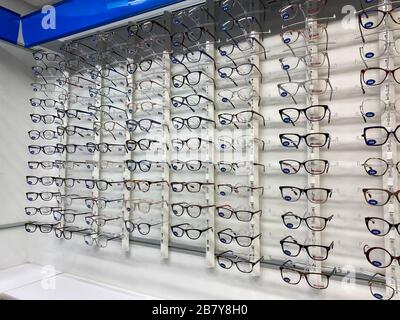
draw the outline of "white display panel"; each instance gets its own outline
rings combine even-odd
[[[0,188],[0,200],[2,204],[2,209],[0,215],[0,249],[1,255],[0,268],[6,268],[23,263],[27,260],[26,241],[26,232],[22,229],[23,223],[27,219],[24,213],[25,199],[24,193],[20,191],[25,189],[26,183],[23,178],[29,171],[26,166],[28,156],[24,147],[29,141],[25,130],[19,129],[31,127],[31,122],[27,116],[26,101],[32,94],[29,85],[33,78],[29,69],[31,65],[31,53],[27,51],[2,43],[0,47],[0,115],[3,120],[0,129],[0,180],[3,184]],[[8,228],[19,224],[18,229]]]

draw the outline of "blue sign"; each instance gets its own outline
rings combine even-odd
[[[10,42],[14,44],[17,44],[18,37],[20,24],[20,15],[12,11],[2,7],[0,7],[0,39],[3,40]]]
[[[65,0],[54,5],[45,7],[41,10],[22,17],[23,34],[26,47],[30,47],[54,40],[104,25],[174,4],[184,0]]]

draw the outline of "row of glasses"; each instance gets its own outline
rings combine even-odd
[[[160,66],[160,55],[156,52],[169,38],[157,35],[164,30],[166,34],[170,30],[157,20],[151,20],[141,24],[134,24],[128,28],[129,39],[135,39],[132,46],[128,46],[126,56],[123,47],[113,43],[105,48],[100,48],[98,43],[79,41],[67,45],[64,50],[70,57],[67,62],[59,62],[59,66],[55,69],[43,67],[34,69],[39,73],[45,70],[53,72],[58,85],[69,85],[77,90],[86,89],[89,96],[78,94],[69,96],[67,102],[87,107],[88,111],[77,108],[62,110],[67,100],[60,94],[57,100],[44,99],[30,101],[33,107],[54,108],[58,104],[57,116],[44,117],[40,114],[32,114],[32,120],[50,124],[65,119],[92,120],[93,129],[84,126],[69,125],[62,129],[29,132],[30,136],[35,140],[65,136],[80,138],[86,137],[95,138],[98,134],[108,133],[115,141],[118,135],[113,135],[118,127],[132,134],[142,132],[149,135],[153,125],[162,124],[153,119],[130,119],[132,114],[147,112],[156,115],[155,109],[163,105],[153,99],[163,86],[160,75],[153,71]],[[180,13],[174,22],[181,30],[169,34],[176,49],[171,55],[171,62],[184,69],[172,77],[172,86],[178,90],[184,88],[193,90],[192,95],[182,94],[171,97],[172,108],[185,108],[192,112],[205,101],[211,103],[199,91],[204,84],[213,86],[216,82],[207,72],[187,67],[194,63],[201,65],[200,61],[214,65],[219,77],[226,80],[226,86],[234,88],[222,89],[218,94],[218,98],[224,104],[233,108],[247,107],[248,98],[260,101],[260,97],[244,84],[249,78],[258,77],[262,81],[263,76],[257,64],[242,58],[250,52],[266,57],[265,48],[257,35],[264,35],[257,10],[246,9],[242,15],[237,13],[247,6],[241,1],[221,1],[219,5],[226,20],[218,26],[218,30],[226,36],[226,44],[220,44],[217,52],[229,62],[217,68],[215,59],[203,45],[205,38],[214,39],[208,27],[199,22],[198,12],[204,12],[212,21],[212,14],[206,9],[191,10],[186,13]],[[47,146],[39,145],[29,149],[33,153],[57,154],[65,151],[69,154],[74,154],[76,150],[85,149],[90,153],[110,153],[114,149],[125,151],[140,150],[145,151],[158,140],[133,138],[124,143],[108,142]],[[38,168],[58,167],[63,168],[123,168],[121,161],[107,160],[95,161],[91,164],[86,161],[67,161],[52,161],[48,162],[31,161],[30,166]],[[232,112],[225,112],[217,117],[221,126],[231,125],[238,130],[243,125],[251,125],[257,117],[266,125],[262,115],[253,110]],[[218,194],[224,197],[232,194],[260,192],[262,186],[232,184],[219,185]],[[200,128],[202,122],[210,122],[204,117],[180,117],[173,118],[174,128],[182,130],[195,130]],[[223,218],[235,216],[241,221],[246,221],[248,212],[258,213],[258,211],[239,210],[229,205],[218,206],[218,215]],[[145,171],[157,161],[141,160],[126,160],[129,171]],[[218,165],[219,171],[226,174],[238,171],[240,161],[219,161]],[[199,161],[194,164],[193,160],[185,161],[178,159],[170,164],[172,168],[196,171]],[[243,239],[238,237],[260,238],[261,234],[245,235],[231,233],[229,228],[220,234],[226,243],[231,243],[228,234],[233,239]],[[176,149],[193,146],[203,138],[175,139]],[[218,141],[221,150],[239,150],[234,139],[224,138]],[[100,189],[108,188],[110,180],[84,179],[84,185],[96,186]],[[88,198],[83,201],[91,206],[107,204],[114,200],[120,202],[119,198],[112,199]],[[134,76],[150,71],[154,72],[144,79],[142,74],[139,81],[129,79],[124,72]],[[137,91],[145,91],[143,101],[129,101],[133,94],[141,96]],[[49,177],[36,177],[28,179],[33,185],[34,180],[49,183]],[[87,105],[89,99],[101,99],[105,101],[101,104]],[[178,183],[182,189],[192,190],[193,183]],[[114,105],[122,101],[128,100],[128,110]],[[83,181],[74,177],[67,180],[52,180],[68,183]],[[63,72],[67,67],[77,73],[75,78]],[[34,86],[38,90],[47,91],[46,83]],[[298,190],[294,192],[304,193],[314,198],[311,190]],[[112,62],[116,59],[125,64],[126,68],[121,68]],[[120,87],[126,83],[130,89],[124,91]],[[313,139],[304,137],[305,143],[312,143]],[[293,137],[282,137],[287,141],[294,141]],[[135,188],[140,189],[141,184],[134,183]],[[125,62],[127,56],[136,58]],[[196,26],[188,26],[191,19]],[[255,168],[263,167],[253,162]],[[196,230],[210,230],[205,227]],[[262,142],[257,137],[252,140]],[[114,40],[106,39],[108,44]],[[173,186],[178,190],[176,182]],[[116,38],[118,34],[109,37]],[[101,86],[96,83],[103,82]]]
[[[29,222],[25,224],[25,230],[29,233],[34,233],[38,231],[41,233],[46,234],[52,233],[53,231],[57,239],[71,240],[74,234],[78,234],[83,235],[84,241],[86,245],[91,246],[95,245],[100,248],[106,248],[111,240],[112,241],[119,240],[123,238],[123,234],[100,233],[93,233],[91,228],[81,228],[73,226],[67,226],[63,227],[58,223]]]
[[[223,251],[217,254],[217,262],[221,268],[230,269],[234,266],[239,271],[245,273],[258,272],[260,265],[263,260],[260,243],[263,236],[260,229],[262,214],[261,200],[263,192],[260,176],[265,172],[265,167],[259,164],[258,153],[265,148],[265,142],[259,138],[258,133],[266,124],[265,118],[259,109],[262,101],[260,91],[260,85],[265,82],[264,75],[261,68],[261,61],[267,60],[267,51],[263,43],[264,34],[268,32],[265,27],[263,13],[265,9],[260,1],[221,1],[219,6],[220,22],[218,28],[222,32],[224,41],[218,45],[217,51],[219,56],[220,65],[217,69],[217,73],[220,78],[221,88],[217,93],[217,108],[225,110],[218,115],[219,129],[223,137],[230,137],[234,140],[241,140],[236,136],[247,136],[252,138],[246,149],[224,147],[220,149],[219,158],[224,159],[233,158],[234,162],[252,164],[247,166],[247,170],[230,172],[226,171],[227,179],[245,181],[251,188],[244,198],[229,197],[229,203],[225,200],[226,196],[218,197],[218,201],[224,201],[219,208],[218,217],[225,218],[235,215],[238,221],[247,222],[247,224],[239,224],[231,219],[231,223],[217,232],[219,242]]]
[[[68,159],[87,161],[87,157],[99,162],[108,161],[120,161],[125,152],[117,152],[122,149],[125,142],[125,130],[128,113],[125,107],[130,101],[130,96],[127,85],[126,58],[123,36],[119,31],[107,33],[101,33],[88,38],[69,43],[64,51],[66,56],[71,58],[78,56],[83,57],[87,66],[85,74],[98,84],[89,89],[89,94],[95,101],[86,106],[86,111],[94,115],[90,125],[97,134],[92,138],[92,142],[87,143],[78,135],[71,135],[69,143],[64,147]],[[65,180],[65,184],[74,182],[79,184],[79,178],[85,176],[86,180],[82,186],[91,191],[90,198],[82,199],[73,195],[78,185],[74,185],[66,190],[65,195],[62,199],[62,203],[68,208],[79,206],[84,206],[93,212],[93,221],[87,221],[92,229],[92,235],[86,237],[95,240],[97,234],[106,233],[108,229],[119,233],[123,226],[123,217],[120,213],[123,184],[109,184],[108,181],[121,181],[122,175],[122,169],[111,166],[104,167],[94,166],[89,170],[79,171],[79,177],[75,176],[76,170],[72,171],[74,180]],[[72,123],[81,123],[85,120],[79,112],[76,119],[69,109],[66,115]],[[80,88],[72,88],[71,92],[79,95]],[[124,232],[124,240],[128,234]],[[78,144],[76,150],[74,144]]]
[[[175,96],[171,95],[171,88],[179,88],[196,84],[204,80],[211,81],[204,72],[191,72],[186,69],[179,74],[172,74],[173,57],[173,43],[178,46],[185,41],[187,36],[203,38],[204,29],[197,29],[190,33],[173,35],[173,28],[170,15],[165,15],[161,17],[128,26],[129,59],[128,72],[133,82],[138,82],[139,86],[134,86],[133,100],[132,104],[136,111],[131,114],[128,126],[132,141],[143,141],[142,139],[156,139],[164,143],[161,149],[144,148],[138,144],[139,148],[132,150],[131,155],[127,161],[130,177],[156,177],[166,182],[157,193],[151,193],[141,197],[138,203],[133,192],[128,210],[134,221],[148,208],[146,203],[159,204],[162,224],[161,241],[168,247],[169,235],[180,238],[186,236],[192,240],[197,240],[206,232],[205,228],[197,228],[179,223],[169,223],[170,212],[177,209],[170,197],[170,192],[184,194],[188,192],[199,193],[206,187],[201,182],[192,184],[182,183],[171,183],[171,170],[179,171],[189,169],[195,172],[204,170],[207,164],[199,162],[181,163],[170,160],[169,154],[172,149],[184,147],[185,142],[174,141],[171,135],[173,127],[189,125],[194,127],[202,124],[205,120],[199,118],[185,119],[176,119],[172,123],[170,115],[173,107],[182,110],[188,108],[193,111],[204,103],[204,97],[199,93]],[[147,123],[143,119],[143,115],[154,120],[155,127],[148,130],[142,125]],[[146,167],[147,161],[169,163],[166,165]],[[200,140],[192,143],[200,146],[204,142]],[[176,65],[183,66],[182,61],[177,61]]]
[[[218,92],[219,102],[232,108],[253,107],[247,103],[251,99],[260,104],[260,96],[246,84],[248,79],[255,77],[262,81],[263,76],[257,64],[242,58],[251,52],[266,58],[266,51],[259,36],[264,34],[259,11],[246,8],[243,14],[238,12],[248,5],[241,1],[220,1],[219,6],[226,20],[217,27],[219,32],[225,35],[224,43],[219,43],[218,53],[229,62],[217,67],[216,60],[204,46],[204,41],[208,36],[211,41],[216,38],[198,18],[198,13],[202,12],[212,21],[214,16],[206,9],[200,7],[181,13],[173,21],[181,30],[172,32],[156,19],[128,27],[128,44],[124,48],[124,42],[118,33],[103,34],[100,41],[90,39],[67,44],[63,50],[68,59],[57,58],[45,53],[37,54],[37,60],[48,58],[57,62],[58,66],[50,68],[48,63],[33,70],[44,82],[33,85],[35,91],[45,93],[46,99],[31,99],[31,106],[42,110],[53,109],[57,113],[50,115],[32,114],[31,118],[34,123],[59,124],[54,130],[36,130],[29,133],[33,140],[55,140],[59,137],[94,138],[109,134],[113,142],[66,144],[32,146],[29,151],[33,154],[43,153],[47,155],[63,153],[74,156],[78,149],[92,153],[113,154],[114,149],[123,153],[136,150],[147,151],[154,142],[166,146],[161,139],[137,139],[132,137],[124,143],[116,141],[120,135],[115,132],[144,133],[149,135],[153,125],[161,125],[161,121],[150,118],[134,119],[130,116],[143,112],[152,115],[158,114],[157,108],[162,107],[164,102],[155,102],[153,97],[158,95],[163,87],[162,74],[153,71],[161,67],[159,49],[171,38],[174,49],[171,55],[171,63],[181,67],[183,71],[172,76],[171,85],[178,90],[183,88],[193,90],[192,95],[182,94],[171,97],[171,108],[186,108],[192,112],[205,101],[211,103],[199,91],[205,86],[215,86],[215,80],[206,71],[189,68],[190,64],[212,64],[219,78],[226,79],[228,89],[224,88]],[[62,161],[30,161],[30,168],[51,168],[124,169],[121,161],[109,160],[91,161],[79,159]],[[217,115],[220,126],[232,125],[236,130],[260,120],[265,126],[265,118],[255,110],[233,111]],[[51,180],[55,183],[69,185],[81,182],[89,189],[97,188],[104,192],[113,181],[89,178],[85,179],[29,176],[28,183],[34,185],[36,180],[45,185]],[[263,189],[260,185],[218,184],[218,193],[222,198],[234,194],[259,192]],[[172,122],[175,129],[194,130],[201,128],[202,122],[211,122],[205,117],[174,117]],[[218,207],[217,215],[224,218],[235,216],[241,221],[252,221],[245,216],[250,212],[252,216],[260,211],[241,210],[227,204]],[[230,161],[221,161],[217,163],[220,173],[237,173],[249,163],[256,168],[263,167],[254,162]],[[129,171],[150,172],[153,164],[158,168],[158,161],[140,160],[125,160]],[[218,138],[218,145],[223,151],[240,149],[241,139],[226,136]],[[186,147],[190,149],[206,140],[198,137],[186,139],[175,138],[172,144],[177,151]],[[200,160],[184,161],[177,159],[169,164],[177,171],[184,169],[195,172]],[[119,197],[107,199],[88,197],[83,199],[87,207],[106,207],[106,203],[120,202]],[[231,233],[229,228],[220,233],[220,238],[229,243],[241,237],[256,239],[262,234],[254,234],[249,236]],[[56,99],[47,97],[48,93],[57,86],[68,86],[79,92],[66,94],[62,88]],[[89,121],[90,126],[62,124],[66,121]],[[177,184],[191,193],[193,183],[170,184],[177,190]],[[52,86],[43,74],[47,70],[55,80],[56,85]],[[253,137],[253,142],[265,144],[262,140]],[[142,184],[136,184],[130,189],[141,189]],[[80,197],[68,198],[69,194],[63,194],[63,199],[77,199]],[[116,104],[127,102],[127,109]],[[132,79],[127,74],[140,78],[139,82]],[[194,27],[189,25],[188,19],[195,23]],[[132,95],[139,96],[135,102]],[[292,137],[282,137],[288,141]],[[313,139],[303,139],[308,143]],[[162,32],[169,36],[160,36]],[[151,70],[148,76],[143,75]],[[103,100],[100,104],[95,100]],[[205,228],[196,230],[210,230]]]
[[[285,185],[279,187],[283,201],[296,202],[304,195],[308,204],[308,209],[302,216],[290,211],[284,212],[281,217],[286,228],[290,230],[301,229],[301,224],[305,226],[311,235],[311,239],[301,240],[296,235],[289,235],[280,240],[280,244],[283,254],[291,259],[302,256],[310,262],[303,264],[288,260],[280,267],[282,279],[289,284],[298,285],[303,277],[311,288],[318,289],[326,289],[329,284],[329,279],[337,271],[316,267],[322,262],[327,260],[334,247],[334,240],[326,244],[320,244],[320,234],[333,219],[333,215],[326,217],[320,214],[319,207],[330,199],[333,193],[332,189],[320,187],[319,178],[329,173],[330,162],[319,157],[320,150],[330,148],[332,138],[329,133],[319,131],[319,125],[323,123],[330,123],[332,113],[329,105],[319,103],[320,99],[328,97],[328,101],[332,101],[333,89],[330,79],[331,66],[328,48],[329,40],[327,27],[329,18],[319,18],[319,14],[323,11],[327,4],[327,0],[308,0],[304,1],[289,1],[280,8],[279,13],[283,22],[282,31],[280,36],[282,43],[288,47],[288,55],[279,58],[279,65],[289,81],[277,84],[279,96],[295,105],[281,108],[278,112],[283,123],[296,127],[300,123],[306,122],[308,133],[304,135],[296,133],[281,133],[279,137],[281,145],[289,150],[303,150],[303,144],[307,148],[308,159],[296,160],[292,158],[279,160],[279,165],[282,173],[289,176],[298,174],[302,169],[307,173],[308,185],[304,188]],[[303,107],[298,105],[304,94],[306,103]]]
[[[85,78],[80,70],[73,68],[70,70],[66,64],[63,55],[55,53],[40,51],[33,52],[33,57],[36,63],[32,70],[35,77],[35,82],[31,84],[35,97],[30,99],[30,103],[34,112],[29,115],[35,128],[27,133],[32,141],[52,140],[55,145],[32,145],[28,146],[29,154],[34,155],[35,159],[27,164],[32,171],[35,166],[33,163],[46,159],[37,159],[43,154],[54,162],[62,161],[62,151],[59,145],[62,145],[65,140],[64,133],[64,127],[67,123],[66,119],[60,115],[69,103],[69,97],[66,83],[62,81],[67,78],[78,86],[84,87],[93,83],[91,79]],[[31,202],[39,200],[46,202],[46,206],[30,207],[25,208],[25,212],[28,216],[40,212],[42,216],[54,213],[56,209],[62,210],[64,208],[59,207],[62,193],[62,177],[61,170],[55,166],[48,166],[49,170],[56,171],[52,179],[48,178],[40,179],[43,186],[52,186],[57,189],[44,191],[32,190],[26,193],[27,200]],[[73,233],[86,229],[77,229],[70,232],[64,232],[64,222],[50,223],[34,223],[26,225],[26,231],[33,233],[38,229],[43,233],[48,233],[52,231],[54,226],[56,236],[60,238],[71,239]],[[74,131],[83,136],[90,135],[88,128],[83,127],[81,128],[70,128],[69,132]],[[27,178],[27,184],[31,186],[38,185],[38,181],[32,178]],[[82,104],[91,99],[87,96],[78,98]],[[37,130],[39,127],[46,130]],[[76,73],[76,78],[71,75]]]
[[[68,71],[54,81],[58,84],[52,87],[48,77],[42,77],[44,84],[37,83],[33,85],[34,91],[45,94],[46,99],[31,98],[31,105],[37,110],[53,109],[57,115],[32,114],[31,119],[35,123],[51,124],[55,123],[59,126],[54,130],[59,136],[70,139],[75,137],[79,139],[79,144],[68,143],[51,146],[29,146],[30,153],[35,154],[42,152],[48,155],[59,153],[66,153],[67,160],[43,161],[31,161],[28,166],[32,169],[42,169],[49,170],[56,168],[62,171],[70,169],[86,169],[79,174],[90,173],[89,177],[84,178],[70,177],[39,177],[31,176],[27,178],[28,184],[34,185],[40,182],[44,186],[53,184],[66,187],[64,191],[82,184],[88,189],[106,190],[109,184],[107,180],[99,181],[93,179],[92,172],[95,168],[110,169],[121,169],[121,165],[117,161],[107,160],[96,161],[83,159],[78,155],[74,158],[77,150],[87,151],[90,157],[97,152],[106,153],[122,146],[117,143],[102,142],[97,144],[93,140],[82,144],[82,139],[87,137],[92,138],[108,132],[115,141],[120,134],[118,119],[125,122],[129,111],[115,105],[119,102],[126,104],[125,99],[129,102],[129,98],[124,88],[128,82],[120,63],[115,63],[113,58],[118,57],[125,59],[121,54],[123,49],[110,44],[117,35],[100,35],[68,44],[62,48],[65,57],[56,61]],[[59,211],[53,216],[63,223],[70,223],[76,220],[72,217],[83,215],[87,213],[65,207],[66,199],[72,195],[66,193],[61,195],[61,202],[64,208],[61,215]],[[102,208],[118,200],[98,198],[88,196],[84,202],[87,208],[97,207]],[[118,221],[120,217],[107,217],[100,215],[92,215],[90,224],[87,218],[86,223],[92,226],[101,227],[107,222]],[[69,87],[69,91],[58,97],[61,103],[56,103],[47,98],[49,91],[53,88],[61,85]],[[47,140],[51,139],[51,130],[34,130],[29,133],[32,140],[43,138]],[[46,52],[36,58],[36,61],[49,56]],[[70,125],[75,121],[84,122],[85,125]],[[79,71],[73,68],[73,64],[79,67]],[[111,47],[111,49],[99,48],[102,46]],[[72,205],[72,199],[67,206]],[[109,120],[104,123],[104,118]],[[99,100],[105,101],[99,104]]]
[[[216,230],[214,216],[217,211],[214,195],[216,189],[212,186],[215,182],[214,167],[206,164],[200,171],[194,172],[187,166],[193,161],[200,161],[204,163],[214,163],[213,152],[215,142],[213,133],[217,124],[214,114],[215,103],[214,98],[214,92],[217,88],[217,80],[215,76],[215,71],[217,63],[215,53],[213,48],[218,39],[216,27],[216,14],[214,8],[203,4],[188,9],[172,13],[172,47],[171,60],[172,64],[171,93],[171,120],[173,124],[172,137],[177,143],[170,155],[173,163],[179,168],[183,165],[183,170],[177,171],[174,168],[171,172],[171,178],[187,181],[189,186],[195,180],[202,181],[205,187],[200,192],[189,199],[186,196],[190,189],[186,189],[186,195],[174,193],[171,196],[175,204],[172,210],[174,226],[171,227],[174,236],[181,242],[187,241],[181,237],[185,237],[191,242],[198,240],[195,244],[206,248],[206,259],[209,266],[213,266],[215,259],[212,245]],[[193,144],[196,140],[201,142],[197,149]]]
[[[148,237],[159,237],[160,232],[159,227],[163,225],[161,214],[165,208],[165,198],[158,199],[159,190],[163,190],[166,186],[164,177],[158,177],[150,180],[146,173],[159,172],[163,168],[163,163],[159,158],[154,162],[146,156],[152,151],[156,154],[168,147],[160,134],[165,128],[159,116],[163,109],[163,101],[158,97],[162,96],[164,71],[165,71],[164,62],[160,51],[151,47],[151,41],[146,42],[142,39],[144,30],[148,35],[148,40],[153,38],[154,34],[158,34],[156,41],[158,45],[165,40],[165,33],[161,23],[155,20],[140,25],[134,24],[120,30],[124,38],[123,42],[125,58],[123,66],[127,79],[127,90],[129,99],[120,107],[126,111],[126,117],[122,118],[120,123],[123,127],[122,132],[121,143],[125,143],[126,151],[123,156],[124,168],[122,172],[126,184],[123,193],[123,205],[122,212],[124,223],[125,236]],[[143,155],[145,160],[135,160],[139,155]],[[104,121],[104,128],[107,132],[108,121]],[[149,77],[151,71],[153,76]],[[158,232],[153,234],[153,230]]]
[[[216,38],[201,21],[198,14],[205,11],[207,17],[213,20],[213,14],[203,7],[196,7],[189,10],[183,11],[173,17],[174,24],[178,25],[180,30],[176,31],[171,34],[172,42],[175,48],[171,58],[172,63],[181,66],[186,70],[177,75],[173,76],[173,86],[178,89],[188,85],[193,91],[195,86],[199,85],[202,77],[208,81],[213,82],[212,78],[201,70],[193,71],[188,67],[189,63],[199,63],[205,59],[205,63],[210,62],[215,65],[215,59],[203,48],[202,43],[203,38],[208,35],[212,40]],[[204,95],[196,94],[182,96],[181,95],[171,98],[173,108],[179,108],[184,107],[194,112],[194,107],[199,106],[201,100],[206,100]],[[174,127],[179,130],[186,129],[192,130],[199,129],[203,123],[212,122],[207,118],[197,116],[186,118],[179,117],[173,119]],[[220,124],[225,125],[230,125],[235,119],[238,123],[245,122],[249,122],[247,114],[225,114],[220,117]],[[224,24],[221,28],[224,32],[232,31],[236,26],[246,24],[246,19],[237,19],[232,16],[228,23]],[[203,142],[204,140],[200,138],[178,139],[174,140],[182,143],[182,147],[178,146],[176,149],[187,147],[192,150],[192,143],[197,141]],[[231,73],[246,74],[250,73],[245,69],[249,65],[244,65],[239,68],[230,68]],[[233,41],[229,46],[225,46],[221,55],[231,54],[233,48],[237,45],[237,41]],[[157,24],[152,21],[135,28],[135,30],[148,30]],[[236,1],[222,1],[219,5],[227,10],[232,6],[237,6]],[[233,142],[225,141],[220,144],[221,148],[235,148]],[[223,102],[232,102],[233,96],[222,95]],[[238,190],[239,186],[227,185],[226,188],[231,190]],[[219,73],[221,77],[226,77],[229,75],[222,69]],[[146,68],[146,63],[138,65],[144,71]],[[252,45],[255,42],[249,39],[247,46]],[[246,46],[240,46],[240,49],[245,50]],[[220,193],[226,195],[226,190]],[[243,99],[243,94],[239,97]],[[254,115],[250,113],[250,118]],[[225,166],[222,170],[226,171]],[[247,19],[248,22],[253,19]],[[151,65],[147,62],[147,66]]]
[[[370,278],[369,285],[372,296],[379,300],[391,300],[398,291],[395,268],[393,264],[398,258],[393,251],[396,247],[395,242],[399,234],[395,210],[397,194],[396,189],[396,171],[397,166],[395,154],[396,150],[395,143],[400,141],[397,136],[397,101],[391,97],[395,95],[395,89],[400,80],[399,68],[395,67],[396,58],[399,54],[399,33],[398,28],[400,13],[400,6],[394,1],[389,1],[384,4],[371,2],[358,13],[358,21],[362,44],[359,51],[365,66],[360,73],[360,85],[364,95],[371,92],[376,97],[364,99],[360,108],[361,114],[365,123],[374,122],[379,119],[379,123],[365,127],[362,135],[365,145],[372,150],[376,147],[382,147],[382,157],[370,157],[362,165],[368,176],[382,178],[383,186],[378,188],[363,188],[362,190],[366,203],[372,207],[381,207],[385,210],[383,216],[369,215],[365,218],[365,224],[369,232],[376,237],[385,239],[384,246],[375,246],[365,245],[363,251],[367,260],[373,267],[378,268],[386,273],[378,272]],[[382,93],[385,88],[386,94]]]
[[[92,119],[94,125],[93,129],[80,126],[59,127],[55,130],[34,131],[30,132],[30,137],[34,140],[43,139],[50,140],[63,136],[84,138],[82,136],[98,136],[100,131],[110,133],[115,140],[113,133],[118,124],[111,115],[110,108],[117,109],[115,103],[125,99],[129,100],[129,95],[138,90],[152,90],[160,84],[153,80],[144,80],[129,82],[127,78],[119,68],[113,64],[115,59],[122,61],[126,60],[126,56],[143,55],[135,49],[142,47],[143,51],[155,52],[152,47],[140,33],[151,31],[155,28],[163,28],[161,24],[153,20],[139,25],[130,26],[128,30],[130,38],[138,38],[140,43],[136,46],[128,46],[127,55],[122,54],[124,48],[113,44],[109,45],[117,35],[113,33],[109,35],[101,35],[101,41],[82,40],[67,44],[62,50],[70,57],[66,63],[58,55],[56,58],[45,53],[35,55],[35,59],[42,60],[47,57],[57,62],[58,66],[52,68],[45,64],[34,69],[35,74],[42,77],[46,84],[34,85],[35,90],[47,92],[49,88],[47,79],[42,75],[45,70],[56,78],[57,85],[66,85],[79,89],[88,89],[90,98],[101,99],[108,105],[88,105],[88,112],[80,109],[62,110],[66,103],[66,94],[60,95],[59,100],[41,99],[32,99],[30,104],[34,107],[55,109],[58,105],[57,117],[61,118],[81,120],[82,117]],[[84,144],[59,144],[52,146],[31,146],[29,149],[32,154],[38,154],[42,152],[47,155],[51,155],[60,153],[75,154],[76,150],[85,149],[90,153],[109,153],[115,148],[119,150],[124,148],[123,144],[104,142],[98,143],[88,142]],[[125,127],[121,128],[133,133],[138,128],[146,133],[150,131],[152,125],[157,123],[153,120],[142,119],[138,121],[127,119]],[[155,59],[140,59],[140,63],[131,62],[125,63],[128,74],[133,75],[139,71],[147,71],[153,67]],[[174,87],[179,87],[184,84],[195,85],[199,80],[194,79],[204,76],[200,73],[184,74],[173,77]],[[137,104],[129,103],[129,112],[148,111],[149,104],[153,110],[154,104],[151,100],[152,92],[145,92],[144,97],[148,99]],[[173,40],[181,37],[182,41],[174,40],[174,44],[182,44],[188,37],[192,42],[198,31],[202,35],[205,28],[198,28],[174,36]],[[141,150],[147,148],[147,141],[130,139],[126,144],[127,151],[134,151],[138,146]],[[52,123],[59,120],[54,117],[33,114],[32,119],[37,122]],[[175,98],[172,102],[179,105],[193,105],[193,96],[184,99]],[[49,184],[49,177],[29,177],[28,182],[33,185],[39,181],[44,184]],[[62,181],[67,186],[83,180],[72,178],[63,178],[66,180],[52,179],[53,184]],[[81,95],[73,95],[74,103],[85,105],[85,101]],[[104,189],[109,184],[102,181],[96,180],[95,185],[100,189]],[[236,169],[237,164],[223,164],[223,170]],[[198,119],[183,119],[186,125],[193,126]],[[130,172],[135,171],[133,165],[137,168],[137,163],[126,161]],[[125,82],[132,90],[123,91],[117,87]],[[30,166],[40,165],[50,167],[49,163],[31,161]],[[76,79],[63,71],[67,68],[77,73]],[[184,187],[194,193],[193,184],[184,183]],[[157,36],[152,39],[155,44],[163,43],[161,37]],[[96,200],[94,203],[101,207],[108,202]],[[76,163],[83,163],[87,161],[66,161],[74,167]],[[130,118],[129,114],[122,109],[120,116]],[[175,162],[172,166],[178,170],[181,163]],[[194,169],[193,164],[184,163],[187,168]],[[111,118],[106,122],[102,121],[105,116]],[[84,179],[86,187],[91,180]],[[102,86],[97,85],[97,81],[102,81]],[[89,184],[89,190],[95,184]],[[183,62],[176,59],[172,61]],[[175,191],[178,187],[174,184]],[[56,162],[52,161],[51,166]]]

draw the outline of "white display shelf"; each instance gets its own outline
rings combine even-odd
[[[151,300],[156,298],[116,288],[97,282],[77,277],[69,274],[55,271],[53,274],[45,271],[45,267],[32,264],[25,264],[6,269],[0,271],[0,299],[35,300]]]

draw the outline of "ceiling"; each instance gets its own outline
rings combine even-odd
[[[56,3],[63,1],[61,0],[0,0],[0,7],[3,7],[20,14],[23,16],[40,9],[45,5],[49,4],[52,5]]]
[[[62,0],[21,0],[24,2],[34,7],[39,8],[45,5],[51,5],[61,1]]]

